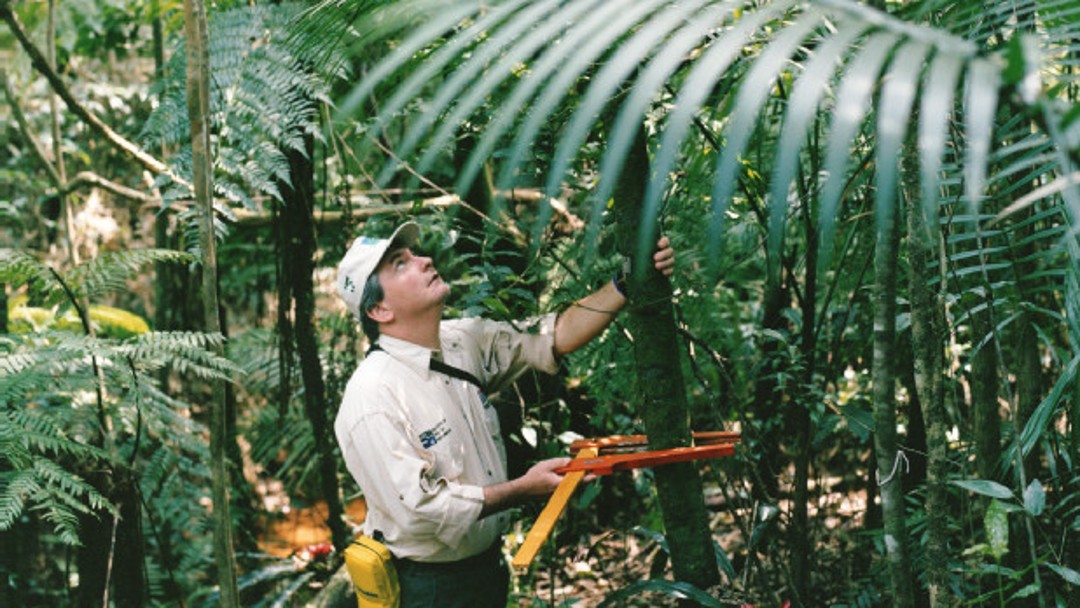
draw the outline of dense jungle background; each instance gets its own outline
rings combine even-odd
[[[611,278],[627,259],[636,270],[659,232],[673,240],[679,261],[670,282],[647,272],[630,273],[628,307],[601,338],[564,360],[558,376],[527,375],[497,397],[515,434],[511,466],[565,453],[573,438],[647,432],[654,449],[689,444],[692,431],[735,430],[742,436],[733,457],[616,473],[580,488],[533,566],[514,574],[508,606],[1080,606],[1080,242],[1080,1],[995,1],[452,0],[281,2],[135,0],[0,0],[0,439],[0,606],[355,606],[341,556],[364,516],[363,496],[343,467],[331,429],[345,383],[369,345],[334,293],[335,266],[357,234],[384,236],[405,218],[423,224],[421,245],[453,287],[446,314],[515,319],[563,308]],[[503,549],[513,555],[542,505],[521,508]]]

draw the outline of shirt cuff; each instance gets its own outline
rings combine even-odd
[[[478,520],[484,504],[484,491],[481,486],[469,485],[451,484],[449,488],[451,495],[451,508],[447,508],[436,532],[436,536],[445,544],[452,547],[458,545],[469,533],[474,525]]]

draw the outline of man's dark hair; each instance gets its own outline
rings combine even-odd
[[[380,335],[378,323],[366,314],[371,310],[384,298],[384,291],[379,280],[377,272],[373,272],[368,278],[364,286],[361,300],[359,306],[360,318],[362,329],[370,342],[375,343]]]

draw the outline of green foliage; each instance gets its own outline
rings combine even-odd
[[[183,379],[234,379],[241,370],[212,350],[223,342],[221,336],[192,332],[143,332],[123,337],[87,334],[49,329],[4,335],[0,342],[0,530],[10,530],[37,520],[55,532],[55,543],[81,545],[80,516],[112,519],[119,507],[110,479],[134,478],[153,533],[147,545],[157,561],[150,573],[159,586],[166,576],[171,587],[197,585],[209,555],[199,540],[208,538],[207,513],[199,503],[208,483],[207,456],[203,426],[192,417],[191,405],[163,393],[157,386],[158,373],[166,371]],[[85,298],[125,287],[127,278],[152,262],[188,262],[187,254],[154,250],[134,250],[101,256],[63,274],[26,254],[5,250],[0,253],[0,275],[15,288],[27,288],[30,299],[82,312]],[[189,571],[182,582],[176,579],[175,571]]]
[[[1019,496],[1002,484],[987,480],[953,480],[953,485],[990,499],[982,517],[983,542],[975,543],[965,549],[964,555],[976,559],[983,557],[993,559],[993,564],[974,562],[971,570],[975,576],[991,576],[999,587],[994,592],[1014,598],[1023,597],[1039,592],[1040,587],[1025,583],[1024,574],[1033,569],[1046,569],[1041,588],[1054,589],[1059,587],[1058,577],[1068,585],[1080,575],[1073,568],[1061,563],[1063,556],[1055,546],[1055,538],[1042,538],[1046,531],[1068,526],[1067,505],[1080,501],[1080,492],[1076,491],[1075,477],[1070,488],[1059,496],[1048,497],[1043,484],[1037,479],[1032,480]],[[1036,564],[1027,564],[1025,559],[1018,560],[1027,566],[1021,571],[1003,565],[1003,560],[1010,549],[1010,516],[1031,519],[1039,524],[1034,528],[1040,535],[1035,539],[1047,548]]]
[[[291,42],[288,32],[301,7],[296,3],[248,6],[212,13],[208,19],[214,35],[210,38],[211,102],[209,121],[216,136],[215,173],[214,185],[216,194],[252,210],[261,206],[252,195],[261,194],[280,200],[280,185],[291,182],[285,150],[304,150],[306,136],[318,136],[319,104],[329,103],[329,79],[345,76],[344,64],[333,54],[334,43],[326,41],[320,46],[301,47]],[[141,138],[146,145],[167,145],[181,148],[173,162],[182,176],[190,175],[190,140],[185,91],[186,55],[181,39],[153,90],[159,104],[143,126]],[[186,196],[186,192],[171,188],[164,193],[167,200]],[[320,73],[312,69],[312,56],[322,57]]]
[[[10,410],[5,400],[0,425],[0,460],[3,464],[0,474],[0,531],[10,530],[28,509],[34,509],[43,520],[49,523],[63,545],[79,545],[78,515],[113,510],[113,505],[91,485],[64,465],[73,459],[91,465],[107,461],[107,455],[101,450],[84,444],[82,438],[69,434],[61,425],[64,419],[54,410],[50,416],[42,412],[47,406],[34,407],[26,411]]]
[[[61,312],[83,299],[95,299],[107,293],[127,289],[126,281],[139,270],[152,263],[175,263],[190,262],[194,259],[189,254],[165,249],[137,249],[106,253],[83,262],[62,277],[53,269],[39,262],[28,252],[11,249],[0,249],[0,282],[18,286],[26,284],[30,291],[30,301],[49,307],[58,306]]]

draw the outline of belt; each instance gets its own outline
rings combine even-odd
[[[489,567],[496,566],[502,558],[501,543],[495,542],[487,549],[475,555],[459,560],[444,562],[426,562],[405,558],[394,557],[394,562],[397,567],[406,569],[423,570],[433,572],[452,572],[472,570],[482,567]]]

